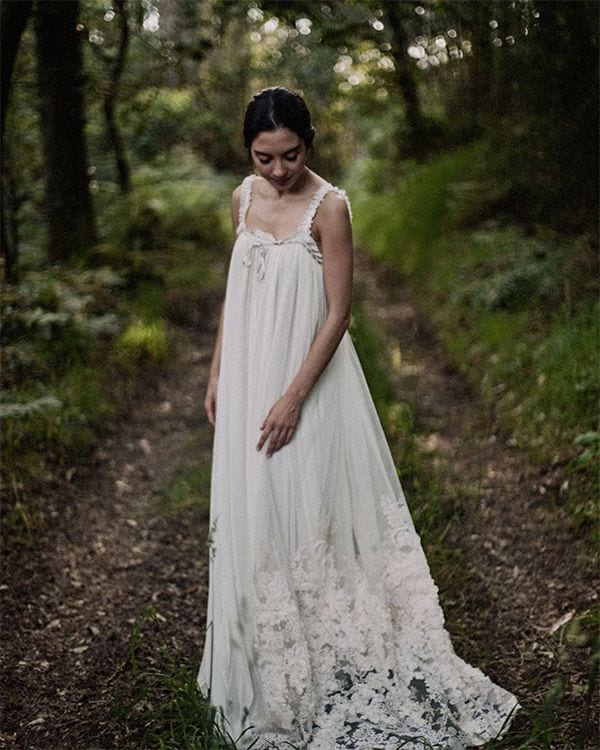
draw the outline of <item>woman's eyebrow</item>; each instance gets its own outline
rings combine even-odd
[[[296,151],[300,151],[300,146],[297,146],[283,153],[286,155]],[[261,152],[255,149],[255,153],[260,156],[272,156],[272,154],[263,152]]]

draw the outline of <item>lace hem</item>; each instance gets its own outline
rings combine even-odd
[[[417,534],[406,526],[396,500],[384,498],[384,510],[388,524],[380,557],[384,564],[380,576],[368,576],[357,556],[353,565],[334,559],[333,546],[322,540],[300,549],[288,569],[265,564],[257,576],[253,652],[265,713],[250,737],[261,740],[258,748],[308,747],[317,750],[340,748],[368,749],[406,747],[437,747],[453,750],[479,745],[499,735],[509,714],[520,707],[515,697],[455,655],[434,585]]]

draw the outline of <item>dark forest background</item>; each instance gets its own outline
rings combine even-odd
[[[312,0],[243,2],[236,0],[1,0],[2,350],[3,534],[9,542],[27,545],[43,535],[47,517],[44,493],[91,456],[107,426],[125,418],[140,386],[169,368],[184,330],[214,330],[214,315],[223,290],[231,243],[230,194],[250,168],[240,133],[244,109],[251,95],[267,85],[284,84],[304,94],[318,132],[312,169],[347,190],[353,204],[355,243],[390,275],[392,288],[406,289],[440,341],[450,366],[460,373],[495,423],[535,466],[554,473],[551,503],[567,512],[570,530],[594,558],[598,544],[597,487],[600,434],[598,423],[598,38],[599,4],[594,0]],[[375,353],[357,302],[353,330],[390,440],[405,439],[412,427],[386,399],[370,360],[393,355],[385,341]],[[593,692],[596,678],[586,677],[579,693]],[[586,627],[598,620],[586,610]]]

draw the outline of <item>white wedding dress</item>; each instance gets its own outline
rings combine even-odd
[[[297,231],[282,239],[245,225],[255,175],[243,180],[238,231],[230,261],[226,289],[211,482],[211,551],[206,643],[197,679],[200,690],[218,710],[221,726],[244,748],[293,748],[365,750],[430,747],[455,750],[480,745],[498,735],[502,736],[519,706],[516,697],[457,656],[446,631],[437,589],[411,518],[390,451],[349,331],[345,332],[333,356],[305,401],[293,440],[267,459],[268,440],[256,451],[262,421],[298,372],[327,313],[320,252],[310,230],[323,196],[333,189],[348,199],[343,191],[328,183],[317,190]]]

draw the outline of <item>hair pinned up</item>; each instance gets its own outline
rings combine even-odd
[[[297,134],[304,142],[308,151],[313,142],[316,131],[312,125],[309,111],[303,98],[298,94],[282,86],[266,88],[254,95],[253,99],[247,106],[244,120],[243,131],[244,144],[249,150],[252,143],[259,133],[265,131],[272,131],[282,128],[286,128]]]

